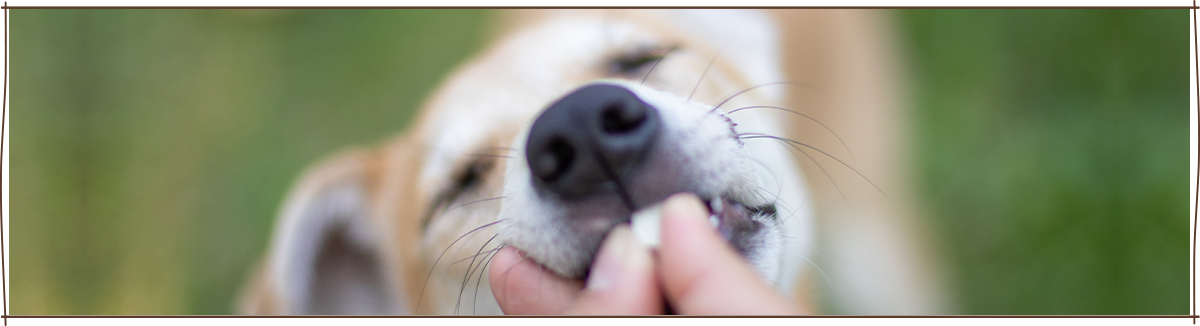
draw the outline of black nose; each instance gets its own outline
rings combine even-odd
[[[614,186],[613,182],[637,166],[653,145],[661,128],[660,118],[657,110],[623,87],[605,84],[592,84],[578,89],[555,102],[536,119],[531,129],[526,147],[526,155],[536,187],[567,199],[588,195]]]

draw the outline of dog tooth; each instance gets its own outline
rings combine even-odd
[[[717,214],[721,214],[723,211],[723,201],[720,197],[710,200],[710,207],[712,208],[712,212],[711,213],[715,215]]]

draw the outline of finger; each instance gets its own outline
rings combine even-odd
[[[558,314],[567,310],[579,294],[583,285],[580,281],[563,278],[526,258],[514,248],[505,247],[496,253],[489,268],[488,274],[493,293],[504,313],[512,315],[535,314],[541,315]]]
[[[648,248],[635,238],[628,225],[622,225],[614,228],[607,236],[598,253],[585,288],[575,305],[565,313],[584,315],[626,315],[659,314],[663,313],[663,303],[651,254]]]
[[[716,233],[707,220],[709,214],[696,196],[689,194],[680,194],[669,197],[663,205],[662,228],[662,243],[659,248],[661,263],[660,272],[667,297],[676,311],[682,314],[740,315],[751,314],[796,314],[795,306],[765,282],[759,274]]]

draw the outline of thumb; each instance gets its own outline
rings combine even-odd
[[[682,314],[733,315],[762,314],[797,314],[794,305],[763,280],[759,273],[753,270],[745,260],[715,232],[707,220],[708,213],[695,195],[683,194],[670,197],[664,202],[662,217],[662,243],[659,249],[662,279],[667,296],[675,310]]]
[[[653,260],[649,249],[635,238],[628,225],[621,225],[614,228],[605,238],[591,271],[585,287],[581,295],[567,314],[588,315],[607,315],[614,314],[625,315],[648,314],[663,314],[663,303],[655,273]]]

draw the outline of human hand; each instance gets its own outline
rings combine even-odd
[[[676,194],[667,199],[662,208],[661,243],[656,258],[648,248],[635,238],[627,225],[617,226],[607,235],[598,253],[586,285],[579,281],[562,278],[526,258],[513,248],[504,248],[497,253],[489,270],[489,277],[494,295],[505,314],[581,314],[590,315],[613,314],[661,314],[665,312],[664,303],[669,303],[676,313],[717,315],[798,314],[794,305],[765,282],[707,223],[708,212],[696,196],[689,194]]]

